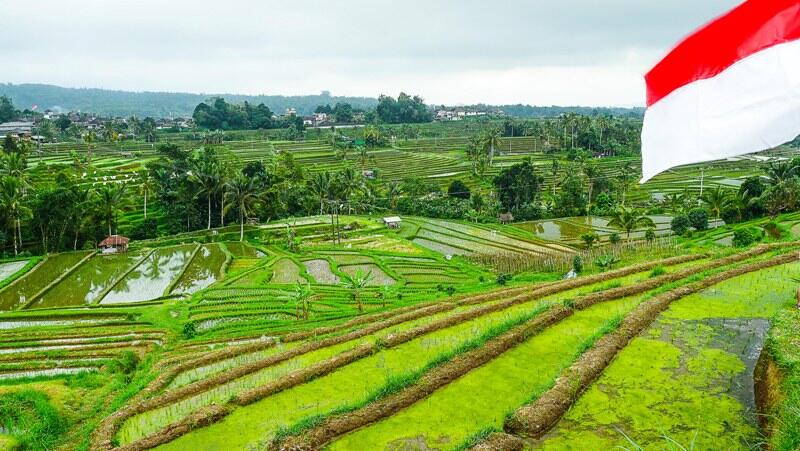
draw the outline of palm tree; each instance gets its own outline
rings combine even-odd
[[[357,148],[358,155],[357,160],[363,172],[371,161],[374,161],[374,157],[368,154],[368,150],[365,146],[361,146]]]
[[[618,228],[625,231],[629,240],[631,235],[629,234],[639,228],[655,228],[654,222],[648,217],[633,209],[628,209],[624,207],[621,207],[613,213],[609,222],[608,223],[609,226]]]
[[[797,174],[798,168],[790,162],[786,161],[784,162],[770,162],[766,170],[766,174],[772,185],[780,185],[787,181]]]
[[[361,296],[362,292],[373,278],[373,275],[371,270],[366,273],[364,273],[359,269],[352,275],[342,274],[343,280],[340,284],[349,290],[354,301],[357,305],[359,312],[363,312],[363,306],[361,302]]]
[[[211,201],[213,196],[218,189],[219,185],[218,167],[216,160],[201,158],[192,162],[192,169],[189,175],[189,180],[198,186],[197,195],[205,195],[207,202],[207,229],[211,230],[211,224],[212,208]]]
[[[618,178],[620,185],[622,197],[621,203],[624,208],[627,193],[630,184],[634,179],[635,175],[633,167],[630,162],[626,162],[623,166],[620,174]]]
[[[551,163],[552,187],[552,196],[554,197],[556,196],[557,180],[558,173],[560,169],[560,164],[558,160],[554,158]]]
[[[332,179],[329,172],[322,172],[320,173],[315,173],[309,182],[309,186],[314,194],[318,196],[320,203],[320,208],[319,213],[320,215],[324,214],[324,202],[330,195]]]
[[[722,211],[731,205],[731,197],[730,192],[717,185],[714,189],[706,190],[701,199],[705,203],[712,214],[714,214],[715,219],[718,221],[721,215]]]
[[[683,211],[685,203],[685,197],[680,193],[667,193],[661,203],[670,211],[674,213],[678,213]]]
[[[401,185],[400,182],[395,180],[390,182],[387,186],[386,194],[389,200],[390,208],[394,210],[397,206],[397,200],[402,193]]]
[[[585,164],[582,168],[583,173],[587,177],[588,187],[588,202],[586,212],[588,217],[591,211],[592,197],[593,192],[594,178],[598,176],[599,172],[596,166],[592,164]]]
[[[83,140],[87,147],[87,155],[88,163],[91,164],[92,160],[92,156],[93,144],[96,139],[96,135],[93,131],[89,131],[89,132],[83,135]]]
[[[100,216],[106,221],[109,236],[112,236],[112,226],[116,221],[117,213],[122,210],[125,199],[126,185],[122,184],[113,184],[111,185],[103,185],[96,193],[96,207]]]
[[[233,208],[239,212],[240,226],[240,241],[244,240],[244,226],[245,220],[251,212],[254,206],[260,199],[257,188],[254,181],[243,176],[239,176],[227,182],[225,195],[227,200],[226,211]]]
[[[144,198],[144,219],[147,219],[147,215],[148,197],[150,193],[152,193],[155,187],[155,183],[152,177],[150,176],[149,171],[145,170],[140,173],[141,180],[140,178],[139,192]]]
[[[31,212],[23,203],[23,194],[20,180],[16,178],[8,176],[4,176],[0,182],[0,210],[5,212],[7,224],[12,229],[14,250],[15,255],[17,255],[19,246],[21,246],[21,237],[20,222],[22,218]]]
[[[73,250],[77,250],[78,239],[81,232],[87,224],[89,220],[83,211],[90,206],[92,199],[92,191],[87,188],[82,188],[78,185],[73,189],[72,193],[74,209],[70,214],[72,226],[74,228],[74,232]]]
[[[495,128],[491,128],[484,133],[481,137],[481,147],[483,151],[488,151],[489,157],[489,163],[490,168],[493,164],[493,160],[495,152],[495,148],[499,146],[499,142],[502,135],[500,129]]]

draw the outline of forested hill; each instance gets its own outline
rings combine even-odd
[[[333,105],[339,102],[346,102],[359,109],[368,109],[377,106],[377,98],[357,97],[338,97],[326,92],[318,95],[292,96],[269,95],[203,94],[156,92],[135,92],[85,88],[69,88],[40,84],[0,84],[0,95],[9,95],[18,109],[26,109],[38,104],[39,110],[60,108],[65,111],[82,111],[108,116],[190,117],[197,105],[210,97],[220,96],[232,103],[242,103],[246,101],[255,104],[264,103],[274,112],[281,114],[288,108],[295,108],[299,115],[311,114],[317,106],[328,104]]]
[[[120,91],[89,88],[70,88],[41,84],[0,84],[0,95],[9,95],[16,107],[22,110],[38,105],[40,111],[59,108],[64,111],[82,111],[108,116],[190,117],[197,105],[211,97],[222,96],[230,103],[241,103],[247,101],[253,104],[265,103],[274,113],[281,114],[288,108],[295,108],[299,115],[309,115],[320,105],[334,105],[338,102],[348,103],[355,109],[372,109],[378,104],[378,98],[333,96],[327,91],[317,95],[293,96],[268,95],[206,94]],[[494,112],[501,111],[508,115],[523,118],[552,117],[569,112],[587,115],[608,114],[621,117],[642,117],[644,108],[593,107],[571,106],[567,107],[557,106],[505,105],[496,106],[479,104],[464,107],[469,110]]]
[[[641,107],[599,107],[577,106],[536,106],[520,104],[508,105],[489,105],[479,104],[465,107],[471,110],[482,111],[501,111],[510,116],[522,118],[539,118],[560,116],[561,114],[574,113],[589,116],[606,115],[610,115],[618,117],[624,117],[639,118],[643,117],[645,109]]]

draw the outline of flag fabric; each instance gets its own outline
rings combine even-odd
[[[642,133],[642,160],[643,182],[668,169],[680,165],[720,159],[769,149],[796,138],[800,133],[800,0],[749,0],[695,32],[679,44],[645,76],[647,88],[647,106]]]

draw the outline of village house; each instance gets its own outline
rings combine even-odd
[[[9,134],[17,136],[29,136],[32,134],[34,123],[26,121],[15,121],[13,122],[7,122],[0,124],[0,136],[4,137]]]

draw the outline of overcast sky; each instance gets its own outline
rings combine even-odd
[[[644,105],[643,74],[680,39],[700,25],[738,4],[739,0],[457,0],[297,0],[291,1],[221,0],[0,0],[0,82],[54,84],[71,87],[214,93],[275,94],[313,94],[328,89],[335,95],[421,94],[429,103],[461,104],[478,103],[524,103],[540,105]]]

